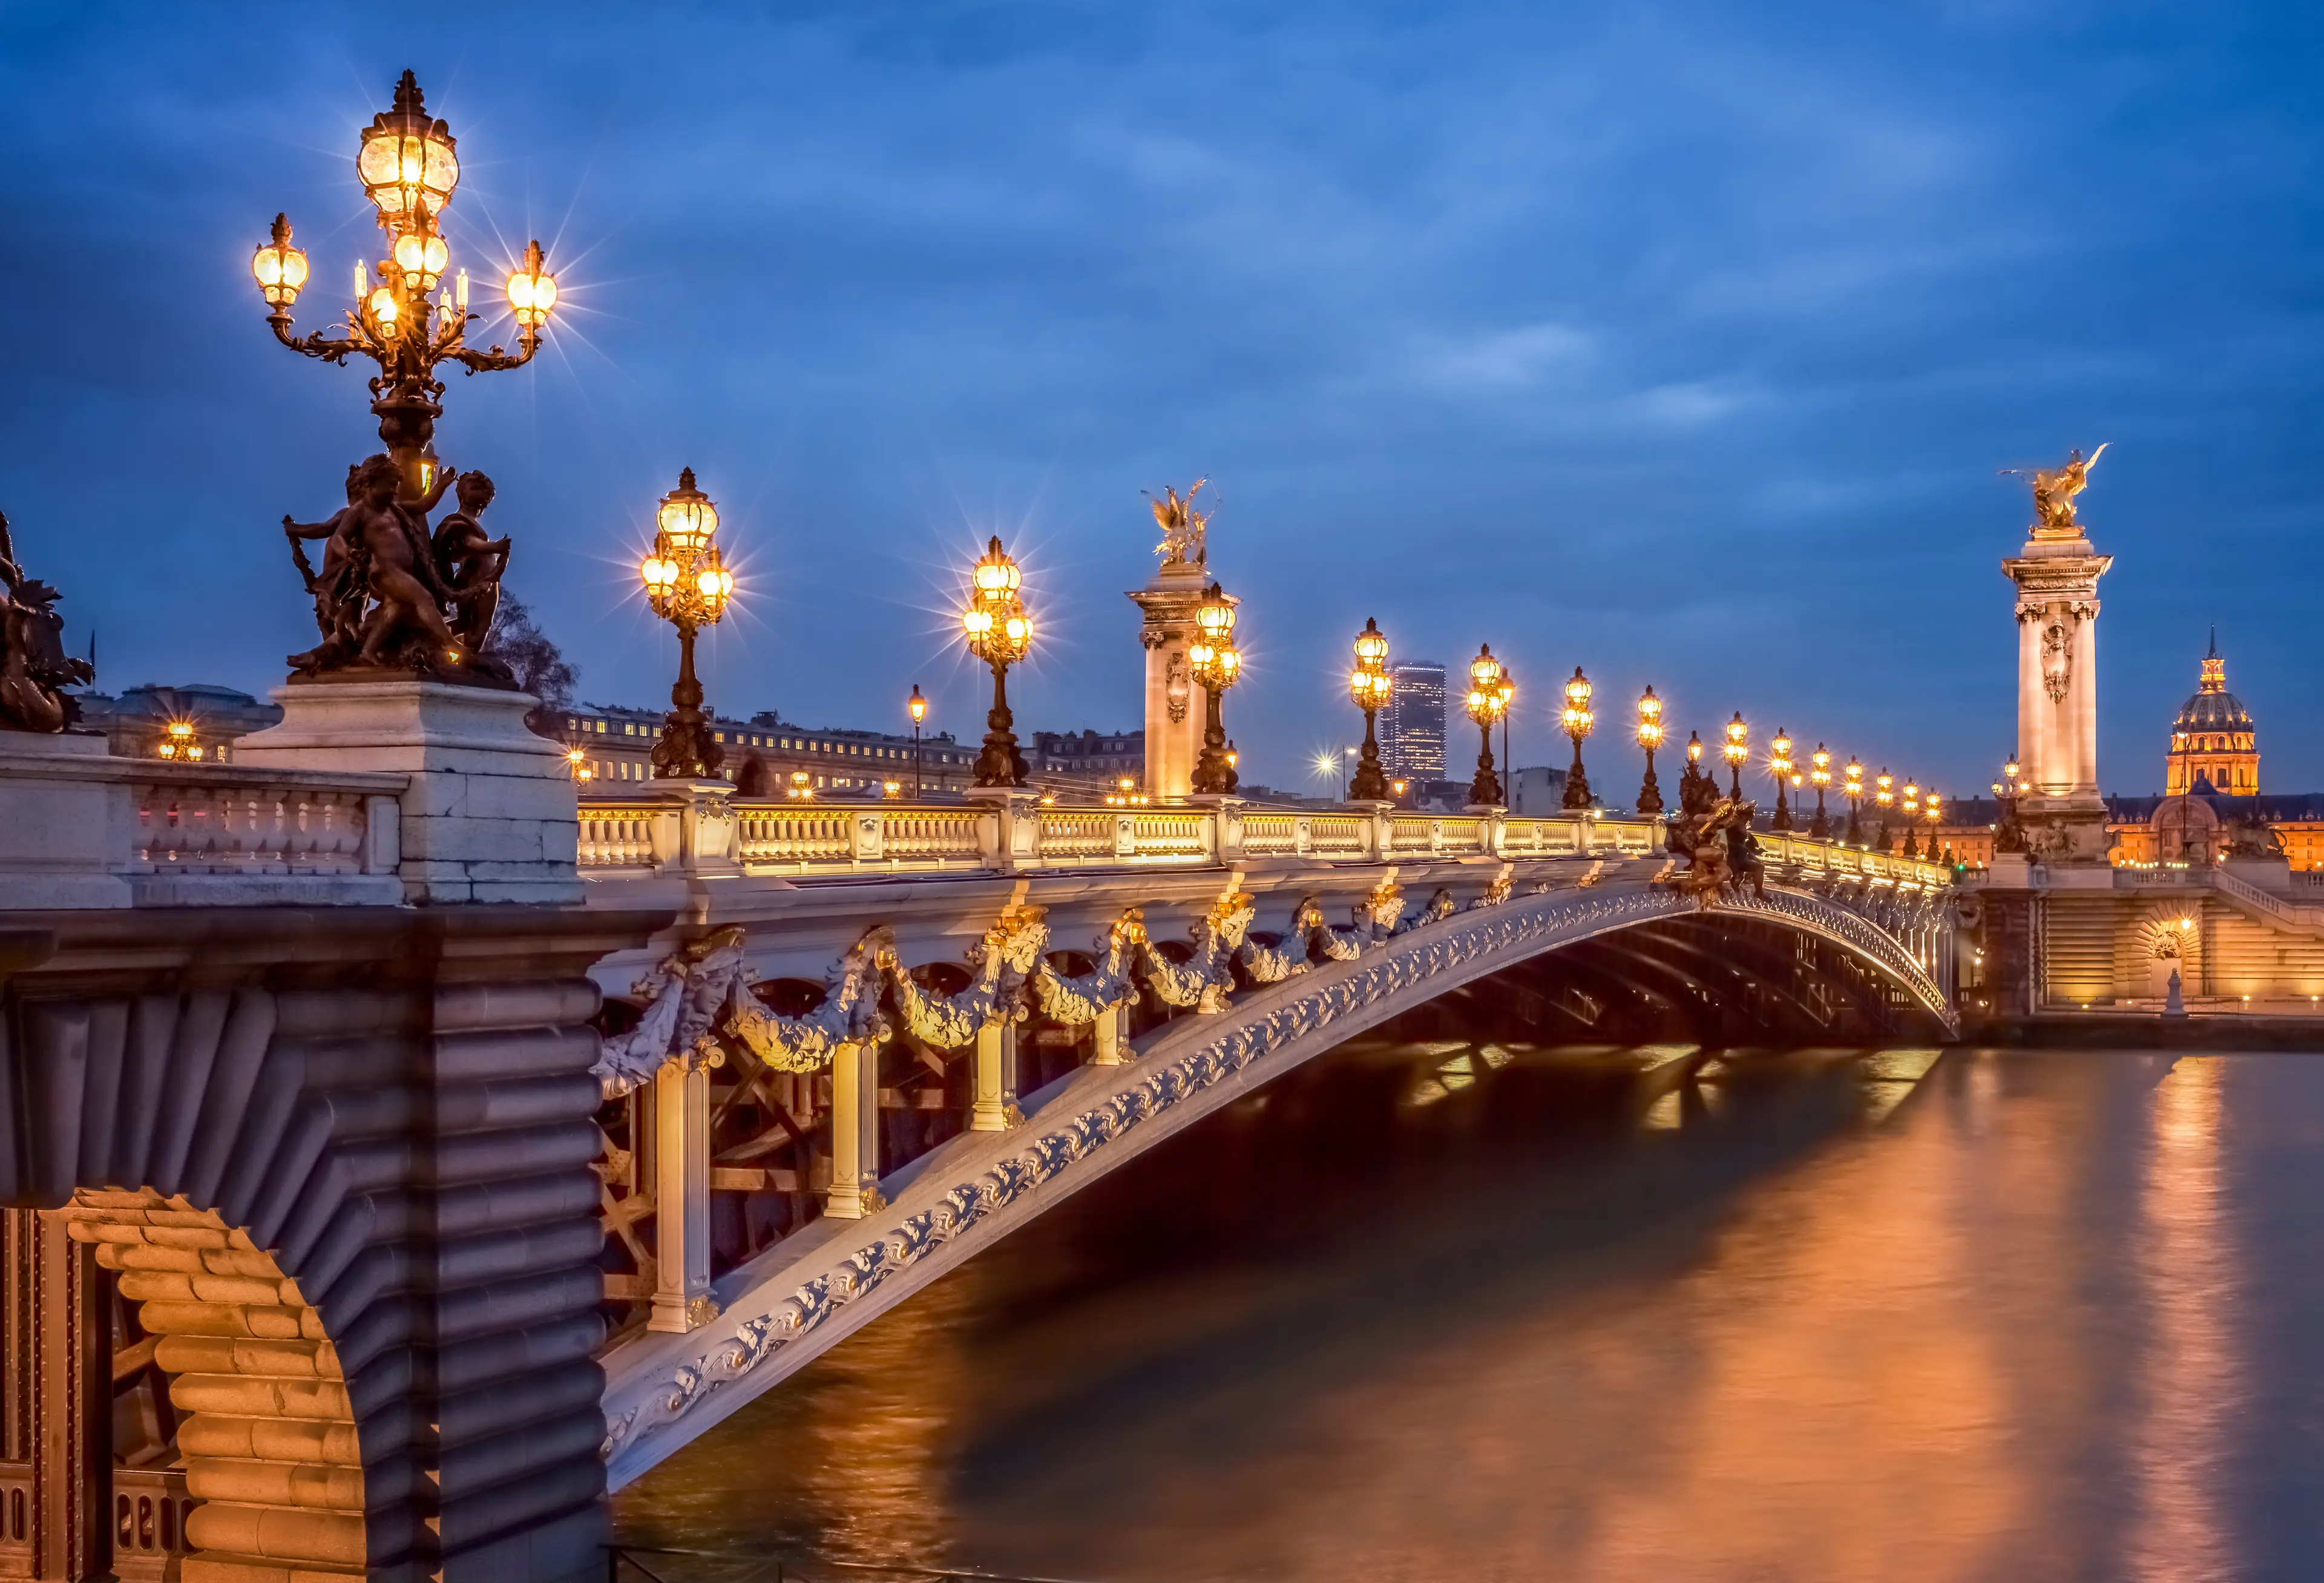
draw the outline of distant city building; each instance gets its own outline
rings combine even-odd
[[[172,749],[170,757],[198,758],[207,761],[231,761],[233,740],[274,725],[282,719],[281,708],[235,689],[204,683],[171,686],[148,685],[129,688],[117,696],[94,692],[80,693],[81,728],[103,732],[113,756],[129,758],[156,758],[165,743]]]
[[[2218,654],[2214,631],[2209,654],[2201,661],[2198,693],[2188,699],[2172,727],[2166,771],[2166,796],[2207,790],[2228,796],[2254,796],[2259,793],[2255,722],[2239,699],[2226,690],[2223,658]]]
[[[1564,813],[1562,802],[1569,773],[1566,769],[1544,767],[1526,767],[1507,772],[1506,782],[1510,814],[1534,817],[1556,815]]]
[[[1381,722],[1383,761],[1389,777],[1419,783],[1443,778],[1446,773],[1445,667],[1433,661],[1416,661],[1392,667],[1394,691]]]
[[[795,726],[770,710],[745,721],[714,715],[714,737],[727,749],[723,775],[755,795],[779,795],[802,773],[812,789],[848,796],[882,796],[891,780],[906,796],[911,793],[916,762],[910,734]],[[594,779],[620,783],[652,779],[650,755],[662,730],[664,711],[587,704],[564,714],[563,734]],[[945,733],[924,735],[918,750],[924,796],[954,796],[973,779],[973,751]]]
[[[1035,732],[1022,749],[1030,778],[1043,789],[1062,795],[1102,795],[1114,790],[1121,778],[1130,778],[1142,785],[1146,768],[1144,731],[1108,733],[1085,729],[1078,733]]]

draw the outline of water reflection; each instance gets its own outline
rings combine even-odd
[[[1891,1052],[1536,1048],[1443,1044],[1351,1047],[1162,1146],[876,1322],[622,1495],[616,1523],[637,1541],[1106,1578],[1927,1578],[2312,1576],[2316,1519],[2277,1493],[2313,1478],[2318,1390],[2251,1393],[2246,1319],[2266,1315],[2278,1353],[2311,1362],[2323,1305],[2316,1223],[2281,1198],[2311,1188],[2324,1126],[2324,1065],[2294,1058]]]

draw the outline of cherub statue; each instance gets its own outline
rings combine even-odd
[[[2055,470],[2003,469],[2004,474],[2030,477],[2036,511],[2035,531],[2050,536],[2079,538],[2081,530],[2077,520],[2074,498],[2087,487],[2087,476],[2110,442],[2102,443],[2085,459],[2077,446],[2071,451],[2066,465]]]
[[[5,602],[0,603],[0,728],[42,732],[60,732],[78,722],[79,702],[61,689],[94,681],[91,663],[67,656],[62,646],[62,621],[52,608],[60,594],[53,586],[27,575],[15,559],[6,519],[0,514],[0,585],[5,585]]]
[[[499,602],[501,578],[506,567],[511,539],[486,539],[479,520],[496,492],[490,478],[473,470],[458,478],[457,510],[444,519],[434,532],[433,551],[436,566],[456,612],[451,625],[465,656],[482,653],[490,639]]]
[[[1196,510],[1193,499],[1208,479],[1198,479],[1181,498],[1173,487],[1166,486],[1165,496],[1157,500],[1148,494],[1151,509],[1164,537],[1156,548],[1166,566],[1206,564],[1205,533],[1209,513]]]
[[[411,513],[395,502],[401,471],[390,457],[377,455],[364,464],[359,477],[360,498],[349,507],[339,531],[346,533],[361,554],[374,605],[363,621],[358,659],[364,664],[395,665],[423,658],[419,668],[433,670],[449,663],[462,646],[441,613],[446,594],[433,565],[431,548]],[[429,645],[423,657],[413,657],[410,651],[415,640]]]
[[[281,522],[297,567],[314,602],[317,623],[323,640],[316,649],[289,658],[292,669],[304,670],[347,661],[358,647],[364,593],[353,539],[343,529],[362,492],[359,483],[364,463],[351,464],[346,480],[346,505],[322,523],[300,524],[285,512]],[[323,567],[318,574],[308,560],[301,540],[324,539]]]

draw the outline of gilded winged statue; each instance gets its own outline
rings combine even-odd
[[[1204,565],[1206,561],[1205,532],[1209,513],[1197,510],[1194,503],[1195,493],[1208,483],[1206,478],[1197,480],[1182,497],[1169,485],[1161,498],[1148,497],[1155,519],[1164,536],[1155,550],[1163,557],[1163,566]]]
[[[2073,499],[2087,487],[2088,472],[2095,465],[2109,442],[2102,443],[2085,459],[2078,447],[2071,451],[2067,464],[2056,470],[2003,469],[2004,474],[2030,477],[2035,506],[2037,532],[2061,537],[2080,537],[2080,531]]]

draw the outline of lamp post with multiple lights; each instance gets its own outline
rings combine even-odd
[[[255,250],[251,268],[279,342],[296,352],[337,364],[358,353],[376,362],[380,373],[370,383],[381,440],[399,470],[398,500],[408,505],[429,498],[437,479],[431,437],[445,386],[436,374],[440,364],[455,361],[472,373],[520,367],[532,359],[559,293],[536,240],[506,279],[506,297],[519,329],[516,352],[468,347],[469,290],[465,269],[447,287],[442,281],[450,261],[439,224],[460,178],[456,142],[446,123],[429,115],[413,73],[405,71],[395,90],[392,110],[379,114],[361,133],[355,170],[388,239],[387,257],[354,269],[354,295],[341,336],[321,331],[294,337],[292,308],[309,279],[309,266],[285,216],[278,215],[269,242]]]
[[[1637,703],[1637,740],[1644,750],[1646,767],[1636,809],[1642,816],[1662,813],[1664,809],[1655,770],[1655,752],[1664,741],[1663,704],[1649,684]]]
[[[1235,753],[1223,731],[1222,698],[1239,681],[1240,656],[1231,639],[1236,623],[1235,604],[1214,581],[1195,611],[1197,634],[1187,653],[1192,677],[1205,692],[1205,728],[1203,746],[1191,778],[1191,789],[1197,795],[1230,796],[1239,788]]]
[[[1902,855],[1908,857],[1918,856],[1917,838],[1920,789],[1915,782],[1907,780],[1901,801],[1901,809],[1904,835]]]
[[[962,618],[964,637],[972,654],[989,664],[993,680],[992,704],[988,715],[988,731],[974,767],[973,785],[977,787],[1023,788],[1027,783],[1027,768],[1013,732],[1013,717],[1007,701],[1006,676],[1009,667],[1025,658],[1032,647],[1033,626],[1021,598],[1021,569],[1005,551],[998,536],[992,536],[986,554],[973,567],[971,595]]]
[[[1878,821],[1876,845],[1882,852],[1893,850],[1889,817],[1895,800],[1893,778],[1885,767],[1875,778],[1875,795]]]
[[[1564,687],[1565,704],[1562,717],[1562,728],[1572,741],[1573,756],[1561,805],[1567,809],[1587,809],[1593,801],[1583,764],[1582,742],[1594,730],[1594,715],[1590,706],[1593,687],[1579,666]]]
[[[1830,828],[1825,805],[1826,793],[1831,780],[1831,756],[1823,744],[1820,742],[1811,757],[1810,778],[1816,791],[1816,806],[1809,834],[1817,839],[1828,838]]]
[[[1505,717],[1513,701],[1513,690],[1504,689],[1507,674],[1504,667],[1492,656],[1488,643],[1470,667],[1471,686],[1466,698],[1467,713],[1480,730],[1480,750],[1470,792],[1470,805],[1480,808],[1500,807],[1504,803],[1502,788],[1495,771],[1492,750],[1492,730],[1495,723]]]
[[[1388,796],[1388,785],[1379,758],[1375,731],[1376,713],[1387,705],[1393,695],[1393,680],[1386,664],[1390,645],[1370,618],[1353,643],[1355,664],[1349,676],[1351,702],[1363,713],[1365,731],[1357,768],[1348,787],[1350,799],[1359,802],[1384,801]]]
[[[1849,813],[1845,839],[1847,843],[1859,847],[1863,844],[1859,816],[1861,802],[1865,794],[1864,769],[1860,763],[1852,757],[1843,771],[1843,791],[1849,804]]]
[[[1924,795],[1924,815],[1929,824],[1929,835],[1925,855],[1929,861],[1940,861],[1941,805],[1941,796],[1932,788]]]
[[[651,609],[678,630],[680,650],[679,676],[670,693],[673,705],[650,757],[656,778],[706,778],[719,773],[724,755],[701,707],[705,695],[695,671],[695,640],[699,628],[720,621],[734,584],[714,538],[719,521],[715,506],[697,487],[690,468],[682,471],[678,489],[664,497],[657,510],[657,534],[652,552],[640,563],[641,577]]]
[[[1777,800],[1770,828],[1775,831],[1788,832],[1793,826],[1787,795],[1787,783],[1792,777],[1793,762],[1790,755],[1793,743],[1784,728],[1779,726],[1771,742],[1770,769],[1777,788]]]
[[[1738,803],[1741,799],[1739,778],[1740,769],[1748,758],[1748,729],[1738,709],[1725,728],[1725,742],[1722,751],[1730,771],[1730,796]]]

